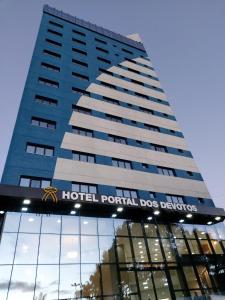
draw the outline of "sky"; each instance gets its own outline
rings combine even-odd
[[[217,207],[225,207],[225,66],[225,0],[121,0],[53,0],[0,0],[0,157],[0,177],[2,173],[28,70],[41,18],[43,5],[47,4],[70,14],[125,35],[138,32],[142,37],[146,49],[152,61],[170,103],[174,111],[192,153],[207,185],[213,199]]]

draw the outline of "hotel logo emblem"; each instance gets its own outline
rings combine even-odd
[[[42,201],[46,201],[45,202],[49,199],[53,201],[55,203],[59,202],[58,201],[57,194],[58,189],[54,187],[48,186],[50,187],[43,188],[43,189],[45,193],[43,197],[42,196]]]

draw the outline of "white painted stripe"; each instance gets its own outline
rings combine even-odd
[[[160,82],[156,80],[150,78],[139,74],[137,74],[128,70],[126,70],[116,66],[113,66],[108,69],[108,71],[109,71],[115,74],[116,74],[129,78],[129,79],[133,79],[150,85],[161,88]]]
[[[141,57],[136,57],[138,58],[131,59],[142,64],[146,65],[150,67],[153,67],[152,63],[150,63],[152,62]]]
[[[104,73],[97,77],[97,80],[101,81],[117,86],[128,89],[129,90],[143,94],[147,96],[153,97],[162,100],[166,100],[166,97],[164,93],[156,90],[139,85],[135,83],[131,82],[118,78],[112,76]]]
[[[72,116],[70,120],[70,125],[76,126],[84,128],[98,131],[120,136],[151,143],[156,144],[187,150],[187,146],[184,138],[174,136],[157,132],[152,131],[124,124],[118,123],[104,119],[76,112],[73,112]]]
[[[82,136],[75,134],[70,133],[66,133],[63,139],[62,146],[60,147],[67,149],[82,152],[111,157],[143,163],[171,168],[174,168],[189,171],[195,172],[199,172],[199,171],[193,159],[191,158],[156,151],[132,146],[94,138],[90,137]]]
[[[124,61],[120,63],[120,65],[125,66],[125,67],[133,69],[143,73],[149,75],[156,77],[157,77],[156,72],[150,69],[149,69],[146,67],[138,65],[129,61]]]
[[[103,86],[93,83],[87,88],[87,91],[100,95],[112,98],[112,99],[116,99],[123,102],[132,104],[150,109],[164,113],[171,115],[174,115],[172,110],[171,107],[163,104],[158,103],[136,96],[130,95],[126,93],[122,92]]]
[[[205,185],[202,181],[193,180],[174,177],[166,176],[133,170],[129,170],[105,165],[87,163],[83,162],[60,158],[58,157],[54,174],[54,179],[71,181],[114,186],[151,191],[165,193],[188,196],[206,198],[210,198],[210,196]]]
[[[121,107],[121,106],[108,103],[102,100],[98,100],[85,96],[83,96],[79,99],[78,104],[79,106],[109,114],[110,114],[131,120],[135,121],[165,128],[177,131],[181,131],[176,121],[171,120],[161,117],[156,116],[146,113],[134,110],[129,108]]]

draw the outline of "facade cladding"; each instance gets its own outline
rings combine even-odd
[[[125,37],[76,18],[45,5],[41,23],[18,115],[0,187],[0,220],[1,232],[0,255],[0,300],[108,299],[157,300],[182,299],[225,299],[225,247],[224,210],[215,207],[186,143],[152,65],[137,34]]]

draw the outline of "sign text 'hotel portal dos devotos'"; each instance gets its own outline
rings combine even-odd
[[[198,210],[196,206],[192,205],[168,202],[152,200],[147,200],[135,198],[130,198],[115,196],[111,196],[95,194],[79,192],[62,191],[62,200],[69,200],[88,203],[92,203],[107,204],[121,206],[141,208],[164,209],[173,210],[177,210],[185,212],[197,212]]]

